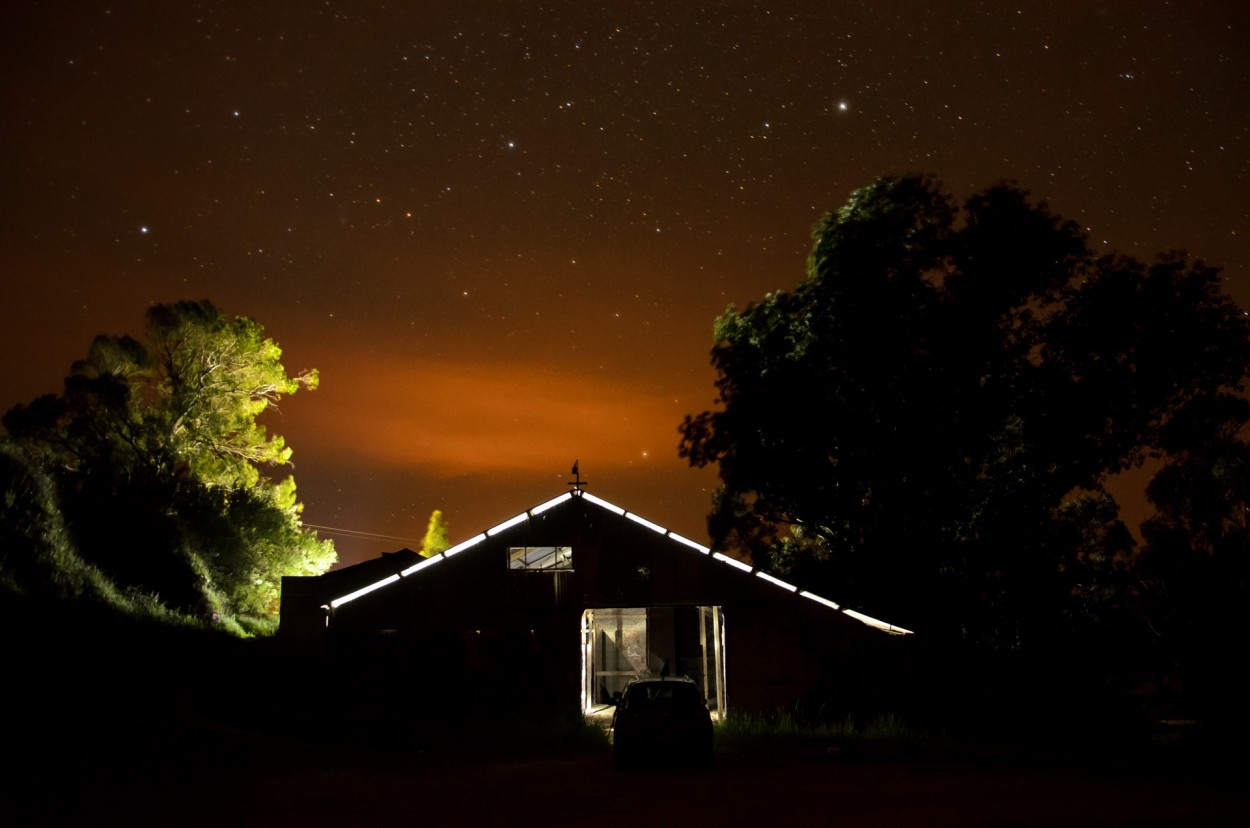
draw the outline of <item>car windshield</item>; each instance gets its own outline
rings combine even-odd
[[[698,704],[702,702],[696,685],[685,682],[648,682],[636,685],[629,691],[628,704],[632,706],[645,707],[658,705],[689,704]]]

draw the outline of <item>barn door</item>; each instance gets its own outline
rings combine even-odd
[[[582,618],[582,642],[583,710],[589,712],[610,704],[629,681],[641,675],[658,675],[687,676],[699,683],[712,710],[724,709],[723,668],[723,622],[719,607],[681,606],[673,607],[602,608],[586,610]]]

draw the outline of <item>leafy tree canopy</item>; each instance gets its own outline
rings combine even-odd
[[[1167,441],[1183,413],[1241,391],[1250,359],[1250,322],[1221,288],[1218,270],[1182,255],[1166,255],[1149,265],[1121,255],[1095,256],[1080,229],[1010,185],[995,186],[958,205],[932,176],[877,179],[817,225],[806,277],[794,290],[774,293],[740,311],[731,306],[714,323],[718,408],[685,418],[680,451],[695,466],[716,465],[722,482],[709,523],[715,541],[835,594],[866,611],[910,628],[1005,647],[1052,635],[1075,601],[1105,594],[1098,585],[1115,582],[1133,543],[1102,486],[1111,475],[1176,449]]]
[[[426,533],[424,537],[420,554],[425,557],[431,557],[442,552],[451,546],[448,525],[444,519],[441,510],[435,509],[430,516]]]
[[[85,359],[73,365],[62,395],[49,395],[13,409],[3,419],[12,443],[56,482],[57,512],[63,514],[74,551],[113,579],[121,590],[151,595],[173,610],[221,618],[276,615],[281,575],[322,573],[334,560],[333,547],[302,528],[293,478],[273,475],[287,465],[291,454],[281,437],[269,435],[257,419],[283,396],[318,385],[315,370],[290,377],[280,362],[281,351],[254,319],[229,317],[207,301],[152,306],[148,311],[145,342],[118,336],[97,336]]]

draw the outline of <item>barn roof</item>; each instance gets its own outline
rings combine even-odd
[[[391,567],[389,573],[340,594],[326,602],[325,609],[333,610],[367,595],[418,575],[425,570],[435,567],[452,557],[469,551],[483,542],[528,520],[576,498],[635,523],[664,537],[689,550],[690,554],[703,555],[726,567],[759,579],[777,589],[789,592],[874,628],[896,635],[911,634],[910,630],[904,629],[845,607],[832,600],[800,588],[750,565],[689,539],[579,488],[575,488],[510,518],[429,558],[421,558],[397,571]]]

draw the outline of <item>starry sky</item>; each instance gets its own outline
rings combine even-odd
[[[456,542],[566,490],[574,459],[596,494],[702,542],[715,473],[688,468],[676,453],[681,418],[714,405],[710,326],[718,313],[801,281],[814,222],[881,173],[935,172],[957,197],[1011,179],[1087,229],[1095,246],[1145,257],[1179,247],[1223,268],[1230,293],[1250,307],[1250,3],[1195,0],[701,2],[486,1],[366,2],[13,2],[0,8],[0,410],[55,390],[96,333],[139,334],[149,304],[207,297],[229,313],[254,316],[283,347],[288,370],[319,369],[321,389],[289,397],[266,422],[290,444],[306,523],[331,528],[344,565],[420,540],[432,509],[443,509]]]

